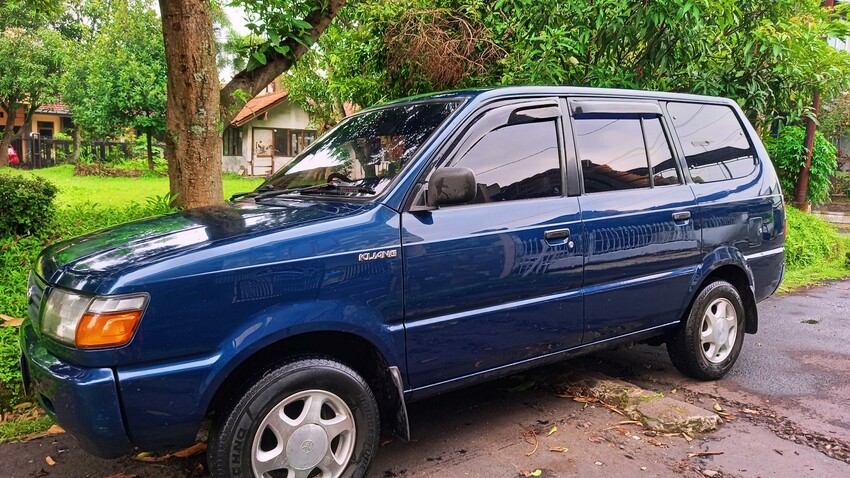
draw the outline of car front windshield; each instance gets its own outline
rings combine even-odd
[[[263,183],[253,194],[258,198],[294,194],[326,194],[367,197],[380,194],[405,167],[424,143],[457,107],[457,102],[428,102],[388,107],[362,113],[346,119]]]

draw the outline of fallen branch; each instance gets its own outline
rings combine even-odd
[[[688,458],[701,457],[706,456],[721,455],[725,453],[722,451],[700,451],[702,452],[690,453],[688,454]]]
[[[532,442],[528,440],[533,437],[533,444],[534,446],[531,452],[527,453],[526,456],[529,457],[534,454],[537,450],[539,446],[539,442],[535,430],[532,429],[522,434],[524,438],[527,443],[532,444]]]

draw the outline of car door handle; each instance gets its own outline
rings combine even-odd
[[[568,239],[570,236],[570,228],[565,228],[563,229],[559,229],[544,231],[544,239],[548,241]]]
[[[690,219],[691,215],[690,211],[680,211],[678,212],[673,212],[672,217],[673,221],[678,222],[686,221]]]

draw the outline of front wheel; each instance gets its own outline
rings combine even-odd
[[[274,368],[254,383],[225,415],[215,424],[209,452],[210,469],[213,477],[304,478],[358,478],[365,475],[378,443],[380,427],[378,406],[368,385],[353,369],[332,360],[312,357],[292,360]]]
[[[678,370],[691,377],[702,380],[715,380],[721,378],[732,368],[740,353],[743,342],[745,326],[745,316],[743,304],[739,293],[733,285],[725,281],[718,280],[709,284],[700,291],[691,308],[687,318],[667,340],[667,349],[671,360]]]

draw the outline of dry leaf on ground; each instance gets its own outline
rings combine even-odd
[[[24,319],[20,318],[15,318],[4,314],[0,314],[0,327],[19,327],[22,323]]]
[[[660,447],[668,447],[668,445],[655,439],[650,437],[646,437],[645,439],[644,437],[644,441],[655,446]]]
[[[143,452],[138,454],[133,457],[135,460],[152,463],[161,462],[173,458],[185,458],[204,452],[207,448],[207,444],[203,442],[199,442],[194,445],[176,452],[160,456],[156,456],[150,452]]]
[[[54,459],[53,460],[51,456],[46,456],[45,458],[45,462],[50,466],[54,466],[56,463]]]
[[[27,436],[22,439],[22,441],[29,441],[41,438],[58,434],[65,433],[64,429],[58,425],[53,425],[46,430],[42,432],[35,433]]]
[[[198,443],[182,450],[175,452],[172,456],[179,458],[185,458],[199,454],[207,450],[207,444],[203,442],[198,442]]]

